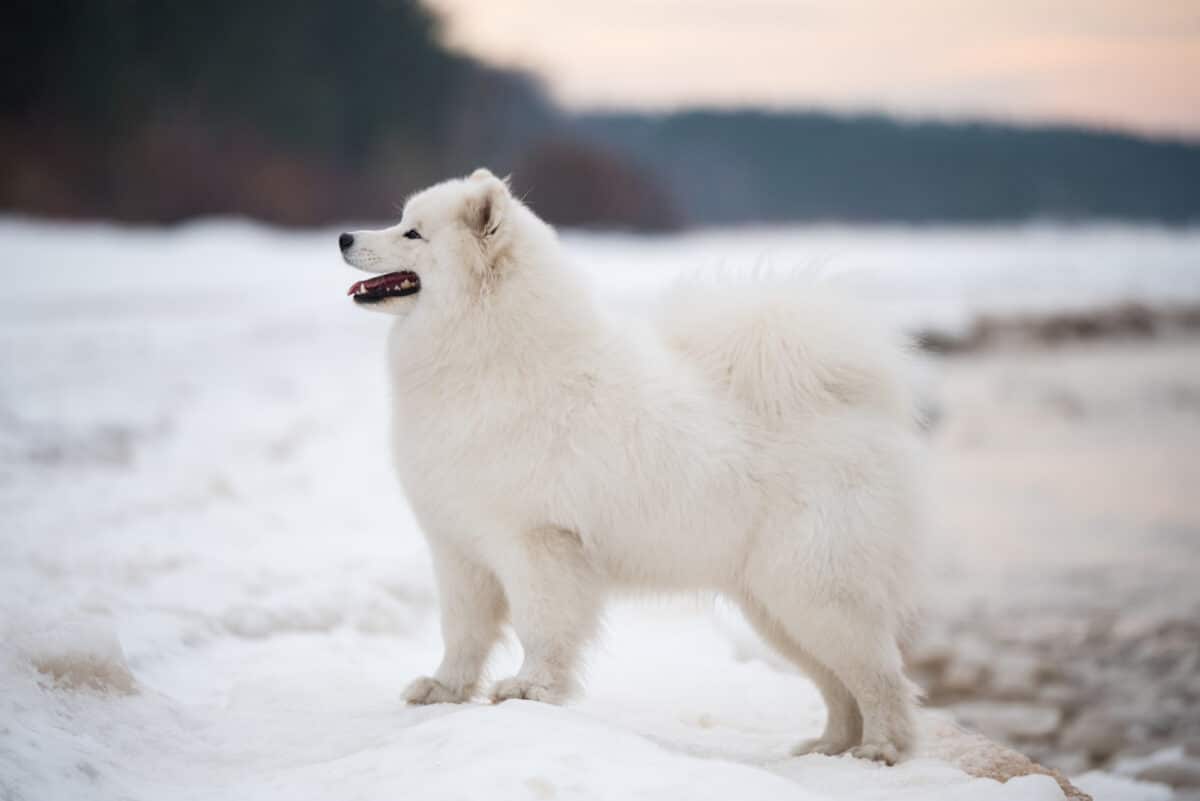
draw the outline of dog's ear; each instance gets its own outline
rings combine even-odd
[[[469,229],[482,241],[486,243],[502,233],[510,203],[512,199],[507,182],[498,178],[485,168],[479,168],[469,178],[470,191],[463,210],[464,221]]]
[[[480,167],[473,171],[469,178],[471,181],[480,181],[496,177],[487,167]]]

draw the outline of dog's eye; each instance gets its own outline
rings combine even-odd
[[[403,234],[403,237],[407,239],[421,239],[422,237],[416,229],[411,229]]]

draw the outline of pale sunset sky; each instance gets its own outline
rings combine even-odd
[[[1200,140],[1200,0],[692,0],[427,0],[444,18],[448,43],[494,63],[536,71],[556,99],[574,109],[626,107],[666,109],[687,105],[815,107],[847,111],[887,111],[905,116],[1078,123]]]

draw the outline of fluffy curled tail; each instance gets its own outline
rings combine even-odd
[[[662,301],[655,323],[668,346],[697,367],[715,384],[727,390],[763,423],[775,427],[812,415],[854,410],[889,417],[908,427],[914,420],[914,405],[907,374],[909,347],[906,339],[881,322],[868,309],[815,278],[802,276],[754,275],[691,279],[676,286]]]

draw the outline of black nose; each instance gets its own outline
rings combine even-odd
[[[353,245],[354,239],[353,235],[348,233],[341,233],[338,239],[340,249],[344,251]]]

